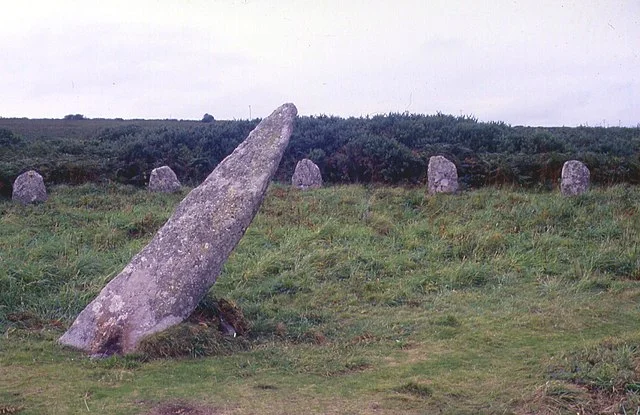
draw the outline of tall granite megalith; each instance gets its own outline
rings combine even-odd
[[[128,353],[134,351],[142,338],[181,322],[189,316],[201,299],[215,282],[224,262],[243,235],[259,208],[269,183],[277,168],[290,137],[297,110],[293,104],[284,104],[263,120],[233,152],[218,165],[202,184],[189,193],[148,245],[117,275],[81,313],[59,342],[94,354]]]

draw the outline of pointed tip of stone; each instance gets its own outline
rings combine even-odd
[[[297,115],[298,111],[296,106],[292,103],[286,103],[282,105],[275,111],[283,111],[292,112],[293,116]]]

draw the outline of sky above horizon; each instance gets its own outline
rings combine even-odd
[[[501,121],[512,125],[553,126],[640,126],[640,0],[518,1],[442,0],[279,0],[85,1],[59,0],[54,2],[28,1],[4,3],[0,17],[0,117],[57,118],[79,113],[89,118],[201,119],[206,112],[218,119],[240,119],[264,117],[284,102],[295,102],[301,115],[365,116],[393,112],[469,115],[484,121]]]

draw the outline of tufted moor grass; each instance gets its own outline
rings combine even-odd
[[[187,323],[147,349],[161,352],[93,360],[55,342],[75,317],[151,238],[186,193],[164,195],[115,184],[54,187],[46,204],[24,207],[0,200],[0,413],[41,414],[103,413],[108,414],[198,413],[225,414],[425,414],[637,413],[640,403],[640,189],[627,186],[596,188],[579,197],[564,198],[555,192],[539,192],[508,188],[485,188],[456,195],[427,196],[424,188],[338,186],[303,192],[281,185],[272,185],[257,217],[226,264],[204,305],[221,298],[241,309],[249,329],[236,339],[223,338],[203,320]]]

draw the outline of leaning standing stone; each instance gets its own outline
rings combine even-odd
[[[571,160],[564,163],[561,175],[561,194],[565,196],[572,196],[581,194],[587,191],[590,183],[590,171],[582,162],[575,160]]]
[[[14,182],[13,187],[12,199],[26,205],[32,203],[45,202],[48,197],[43,178],[40,174],[33,170],[30,170],[18,176]]]
[[[429,161],[428,168],[428,190],[430,194],[439,193],[453,193],[457,191],[458,187],[458,179],[457,170],[455,164],[442,156],[432,156]]]
[[[59,342],[94,354],[128,353],[135,351],[142,338],[181,322],[190,315],[198,303],[214,283],[226,259],[243,235],[259,208],[271,179],[277,168],[290,137],[297,110],[293,104],[285,104],[264,119],[234,151],[219,164],[203,183],[188,194],[167,222],[158,232],[149,244],[117,275],[81,313]]]
[[[318,166],[310,160],[305,158],[299,161],[296,166],[292,179],[293,186],[303,189],[314,188],[318,188],[322,186],[322,178],[320,170]]]
[[[149,190],[155,192],[172,193],[177,192],[181,189],[181,185],[174,171],[169,166],[164,166],[153,169],[150,176],[148,187]]]

